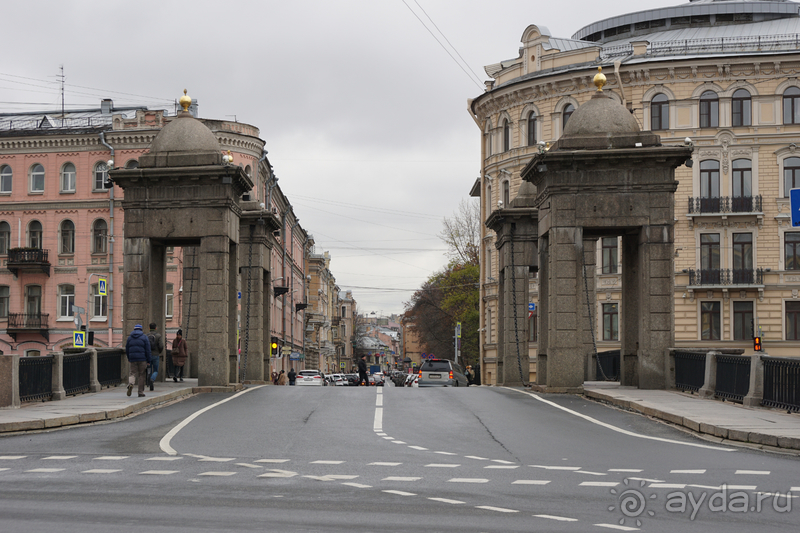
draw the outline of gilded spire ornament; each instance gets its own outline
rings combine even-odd
[[[185,90],[184,88],[184,96],[180,97],[179,102],[183,109],[183,111],[188,111],[188,108],[192,105],[192,101],[191,97],[188,97],[186,88]]]
[[[606,76],[602,72],[602,67],[598,66],[598,73],[594,76],[593,80],[593,84],[597,87],[597,92],[603,92],[602,88],[607,82]]]

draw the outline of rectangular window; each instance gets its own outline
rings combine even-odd
[[[701,340],[720,340],[720,302],[701,302]]]
[[[341,309],[341,317],[344,318],[346,317],[346,306],[342,306]]]
[[[786,323],[786,340],[800,340],[800,301],[786,301],[785,307],[786,311],[786,315],[785,319]]]
[[[107,296],[102,296],[98,294],[98,285],[96,284],[91,285],[92,307],[92,318],[101,319],[105,319],[107,316]]]
[[[167,318],[172,318],[174,310],[174,285],[171,283],[167,283],[166,289],[165,314]]]
[[[0,286],[0,318],[7,318],[9,311],[9,286]]]
[[[752,233],[744,233],[742,234],[733,234],[733,284],[752,284],[754,280],[753,264]]]
[[[538,338],[537,331],[538,315],[535,311],[530,317],[528,321],[528,333],[529,331],[528,340],[531,342],[537,342]]]
[[[603,315],[603,340],[608,341],[614,341],[619,340],[619,322],[618,303],[605,303],[602,305]]]
[[[617,273],[617,266],[618,262],[617,258],[618,252],[618,239],[615,237],[602,238],[602,274],[613,274]]]
[[[793,232],[789,233],[785,233],[784,236],[785,261],[784,266],[785,270],[800,270],[800,232]]]
[[[733,314],[734,324],[733,326],[734,340],[753,340],[752,330],[753,310],[753,302],[733,302]]]
[[[701,268],[701,284],[720,284],[720,234],[703,234],[700,236]]]
[[[59,318],[65,318],[73,316],[72,306],[74,305],[75,299],[74,286],[70,285],[65,285],[60,287],[59,304]]]

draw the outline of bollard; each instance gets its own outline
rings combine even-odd
[[[705,368],[704,386],[698,390],[698,394],[702,397],[707,398],[714,398],[716,391],[716,377],[717,371],[716,369],[717,365],[716,356],[721,354],[720,352],[714,351],[710,351],[706,353]]]
[[[761,355],[769,355],[764,352],[758,352],[751,356],[750,379],[748,394],[743,398],[743,406],[758,407],[762,405],[763,397],[764,369],[764,365]]]
[[[0,355],[0,409],[16,409],[20,407],[19,386],[19,355],[11,354],[9,355]]]
[[[87,350],[90,355],[90,365],[89,388],[89,392],[99,392],[102,388],[98,380],[98,356],[96,348],[90,348]]]
[[[53,361],[52,384],[51,388],[52,392],[52,397],[50,398],[54,401],[66,399],[66,393],[63,384],[63,362],[64,352],[53,352]]]

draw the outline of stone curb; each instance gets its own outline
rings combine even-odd
[[[591,399],[600,401],[655,418],[686,428],[694,432],[708,435],[731,442],[738,442],[761,446],[778,450],[787,450],[800,451],[800,437],[780,437],[752,431],[730,429],[709,424],[651,407],[641,405],[632,400],[621,400],[609,395],[594,390],[585,390],[584,396]]]

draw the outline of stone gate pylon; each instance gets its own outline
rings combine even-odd
[[[117,169],[110,173],[112,181],[124,189],[124,292],[123,329],[128,332],[138,323],[156,322],[162,332],[165,324],[166,264],[166,247],[171,246],[196,247],[197,281],[197,336],[192,340],[199,386],[226,386],[236,381],[237,281],[240,266],[238,249],[242,209],[239,198],[253,188],[253,182],[242,168],[224,162],[220,145],[212,131],[186,110],[192,101],[185,96],[180,100],[184,110],[158,133],[148,154],[141,156],[138,169]],[[263,296],[263,282],[269,277],[260,273],[249,276],[256,286],[257,305],[262,306],[252,324],[254,343],[263,344],[268,306]],[[247,233],[248,242],[257,241],[269,227],[259,224],[258,231]],[[264,263],[262,250],[257,249],[258,268],[268,268],[269,262]],[[263,375],[263,363],[254,364],[249,372],[258,371]],[[251,224],[257,225],[258,215]]]

